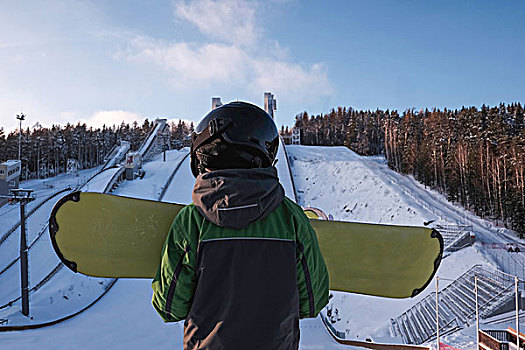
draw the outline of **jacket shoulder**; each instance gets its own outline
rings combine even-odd
[[[302,224],[309,223],[308,219],[304,213],[302,207],[287,197],[284,197],[283,203],[282,204],[285,209],[286,210],[292,215],[295,221]]]
[[[190,203],[182,208],[177,215],[176,218],[185,218],[197,215],[200,215],[194,203]]]
[[[199,228],[202,226],[204,219],[202,215],[199,212],[196,206],[192,203],[182,208],[176,216],[172,224],[172,229],[174,228],[181,231],[192,232],[195,228]]]

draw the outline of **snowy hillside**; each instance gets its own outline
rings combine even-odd
[[[343,147],[320,147],[288,146],[287,150],[300,205],[319,207],[339,220],[418,225],[429,220],[440,222],[466,222],[474,227],[477,234],[494,241],[508,241],[505,233],[474,217],[469,213],[448,203],[441,195],[426,190],[410,178],[390,171],[380,157],[361,157]],[[158,347],[182,348],[182,323],[164,324],[151,307],[150,280],[121,279],[90,309],[71,319],[54,326],[19,332],[0,333],[0,349],[59,349],[82,348],[140,349]],[[400,343],[401,339],[391,335],[389,330],[390,320],[433,291],[433,283],[424,293],[413,299],[396,300],[335,292],[330,305],[339,316],[332,325],[338,330],[346,333],[347,338],[361,340],[368,338],[379,342]],[[122,182],[114,194],[157,200],[164,193],[163,201],[189,203],[194,180],[189,167],[189,158],[184,158],[188,149],[167,152],[167,161],[163,163],[162,154],[144,165],[145,175],[143,179]],[[439,277],[454,279],[475,264],[490,266],[492,260],[485,257],[476,245],[446,256],[438,272]],[[349,348],[333,341],[318,317],[317,319],[301,321],[301,349],[336,349]],[[56,293],[62,293],[72,286],[74,290],[86,285],[88,278],[62,269],[60,277],[48,283],[48,288],[54,288]],[[474,348],[475,333],[467,329],[452,338],[453,345]],[[2,207],[0,211],[0,235],[16,221],[12,207]],[[288,196],[293,197],[291,182],[286,174],[284,151],[279,153],[279,172]],[[61,307],[42,302],[32,309],[32,317],[44,317],[50,308],[65,309],[68,302],[62,300]],[[89,190],[102,191],[112,173],[108,172],[105,179],[98,177],[84,187]],[[15,273],[7,280],[0,279],[1,287],[8,286],[16,292],[19,276]],[[32,261],[30,256],[30,271],[37,266],[44,257],[35,257]],[[44,189],[43,181],[39,180],[25,185]],[[41,222],[47,220],[48,213],[38,214]],[[95,299],[87,293],[83,296],[86,303]],[[60,186],[58,178],[56,182],[45,180],[48,185]],[[52,257],[53,251],[48,247],[47,254]],[[42,300],[49,295],[40,293]],[[181,167],[174,173],[180,161]],[[31,305],[37,300],[31,298]],[[16,253],[16,243],[12,248]]]
[[[512,235],[504,230],[494,228],[465,210],[450,203],[441,195],[425,188],[408,176],[401,175],[389,169],[382,157],[361,157],[345,147],[320,147],[288,146],[287,149],[300,205],[320,208],[331,215],[337,220],[406,225],[421,225],[428,220],[436,220],[435,224],[458,223],[472,224],[477,237],[488,241],[509,241]],[[434,280],[423,293],[412,299],[398,300],[343,293],[335,293],[331,303],[333,310],[338,309],[338,314],[333,325],[338,330],[346,333],[347,338],[358,339],[370,338],[377,342],[396,343],[402,340],[389,334],[390,319],[396,317],[430,293],[435,291]],[[476,264],[495,267],[492,258],[479,250],[480,245],[476,244],[448,256],[443,260],[437,274],[442,280],[440,284],[442,288],[451,282],[444,279],[455,279]],[[456,346],[460,345],[468,349],[475,340],[475,332],[460,336],[450,336]]]
[[[289,146],[288,151],[294,175],[294,179],[298,194],[298,199],[301,205],[318,207],[338,220],[367,222],[372,223],[391,223],[403,225],[422,225],[424,221],[437,218],[431,211],[420,205],[413,199],[405,195],[398,186],[387,178],[379,176],[372,167],[378,163],[382,163],[385,158],[377,157],[361,157],[344,147],[305,147]]]
[[[30,265],[29,274],[29,287],[31,306],[33,312],[29,321],[19,312],[20,284],[20,265],[19,260],[20,238],[20,227],[15,225],[20,219],[18,206],[4,205],[0,210],[0,319],[7,319],[10,325],[31,324],[38,324],[58,319],[66,315],[70,315],[86,307],[102,294],[111,283],[111,280],[99,279],[76,275],[72,275],[60,262],[52,250],[47,230],[47,221],[52,208],[57,199],[69,192],[69,188],[75,188],[91,178],[97,173],[97,169],[79,171],[78,177],[72,174],[63,174],[56,177],[44,180],[33,180],[22,183],[23,188],[34,189],[34,195],[36,199],[27,206],[26,236],[29,249],[28,256]],[[97,191],[97,182],[100,186],[99,178],[111,174],[107,172],[93,178],[92,190]]]
[[[73,348],[92,349],[106,348],[119,349],[142,349],[154,347],[165,347],[182,348],[182,323],[164,324],[155,312],[150,303],[152,293],[149,280],[129,279],[120,279],[99,302],[83,313],[57,325],[40,329],[4,333],[0,333],[0,349],[34,349],[35,346],[41,349],[69,349]],[[162,154],[144,166],[146,173],[143,179],[123,183],[112,193],[120,195],[132,196],[148,199],[157,199],[172,172],[187,153],[187,149],[167,152],[167,162],[162,162]],[[318,319],[301,321],[301,349],[338,349],[345,348],[332,340],[321,321]],[[163,200],[171,202],[190,203],[194,179],[189,168],[189,158],[185,158],[180,168],[176,173],[165,193]],[[85,187],[95,191],[101,187],[103,181],[95,178],[93,182]],[[87,280],[89,278],[62,269],[72,279],[79,278]],[[18,276],[13,276],[9,283],[18,286]],[[32,314],[38,314],[40,310],[32,308]],[[39,262],[30,261],[30,268]],[[48,254],[55,254],[49,249]],[[283,159],[280,164],[286,164]],[[284,187],[291,187],[289,183]],[[56,284],[57,289],[62,288]]]

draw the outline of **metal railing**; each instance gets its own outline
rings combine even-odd
[[[502,249],[484,249],[486,254],[485,255],[491,256],[495,261],[502,271],[508,274],[518,277],[521,281],[525,281],[525,258],[522,252],[510,252],[506,250]]]
[[[472,225],[454,224],[448,223],[441,225],[435,225],[434,228],[440,232],[443,237],[444,241],[445,250],[450,251],[456,251],[470,244],[470,242],[457,247],[457,244],[461,242],[471,235],[473,231]]]
[[[440,298],[440,335],[454,332],[471,323],[476,312],[473,287],[475,277],[484,281],[484,289],[478,289],[481,301],[479,308],[481,317],[486,317],[513,298],[513,278],[504,272],[496,270],[493,271],[485,268],[481,265],[475,265],[439,292]],[[431,318],[429,311],[435,311],[435,301],[436,293],[433,292],[399,316],[391,321],[391,330],[394,335],[400,335],[404,342],[421,344],[437,337],[435,318]],[[424,323],[418,320],[424,318]]]

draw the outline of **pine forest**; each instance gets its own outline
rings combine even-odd
[[[34,178],[43,178],[66,172],[69,159],[76,160],[82,169],[90,168],[104,163],[104,159],[115,145],[122,141],[129,141],[132,150],[137,150],[145,139],[155,124],[147,119],[141,125],[137,122],[130,124],[123,123],[118,126],[114,125],[109,127],[95,128],[89,127],[85,124],[68,124],[64,126],[54,125],[49,128],[43,127],[37,123],[34,127],[22,130],[20,141],[20,153],[22,161],[22,180]],[[20,132],[16,130],[6,135],[2,128],[0,128],[0,163],[9,159],[18,159]],[[171,123],[170,128],[171,132],[170,139],[172,148],[180,147],[185,136],[192,132],[193,124],[188,125],[180,119],[177,124]]]
[[[525,144],[524,109],[519,103],[492,107],[483,106],[479,109],[475,107],[463,108],[459,110],[407,110],[401,115],[396,111],[358,111],[351,108],[339,107],[324,115],[309,115],[305,112],[296,116],[295,124],[301,131],[301,145],[344,145],[361,155],[384,155],[390,168],[403,173],[412,175],[416,180],[445,194],[450,201],[457,202],[478,215],[515,230],[522,236],[525,232]],[[285,134],[292,131],[282,128]]]
[[[304,112],[296,116],[294,127],[301,130],[301,145],[343,145],[361,155],[384,155],[390,168],[403,173],[412,175],[416,180],[445,194],[449,200],[460,204],[478,215],[515,230],[521,235],[525,234],[525,147],[524,108],[520,103],[507,105],[472,107],[455,110],[407,110],[401,114],[397,111],[383,110],[366,111],[343,107],[332,109],[328,114],[312,115]],[[23,168],[22,179],[47,177],[66,171],[68,158],[77,160],[81,168],[90,168],[103,163],[104,158],[115,144],[122,140],[129,141],[133,150],[138,148],[154,125],[146,119],[143,124],[135,123],[94,129],[83,124],[61,126],[43,127],[38,124],[22,131],[20,142]],[[0,127],[0,161],[18,158],[19,130],[6,134]],[[194,127],[180,121],[171,125],[171,147],[178,147]],[[280,133],[289,135],[292,131],[283,127]]]

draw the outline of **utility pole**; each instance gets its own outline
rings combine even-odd
[[[21,112],[20,114],[16,115],[16,120],[17,118],[20,122],[19,133],[19,146],[18,159],[21,160],[21,144],[22,126],[22,121],[25,120],[25,115]]]
[[[22,312],[23,316],[29,317],[29,298],[28,275],[28,253],[26,231],[26,222],[25,205],[35,199],[31,194],[34,190],[24,189],[11,189],[13,196],[11,199],[11,204],[20,203],[20,220],[21,225],[20,246],[20,260],[21,282]]]

